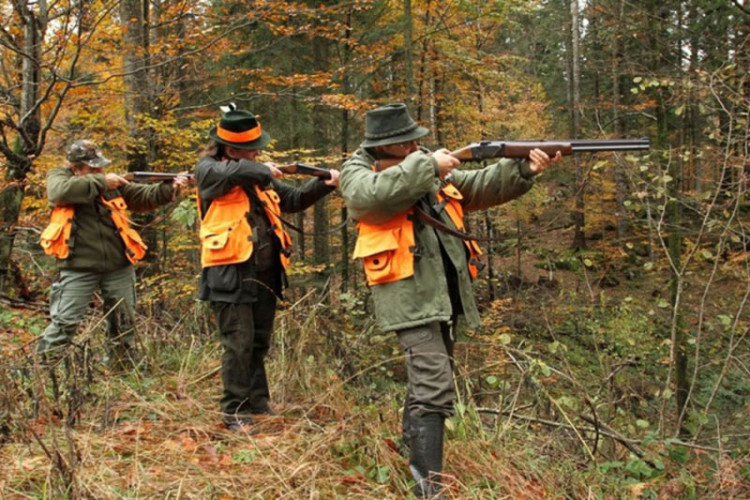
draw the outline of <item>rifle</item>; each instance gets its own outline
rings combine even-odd
[[[496,158],[517,158],[528,159],[531,150],[537,148],[542,150],[552,158],[559,150],[563,156],[584,152],[633,151],[650,150],[650,141],[647,137],[642,139],[571,140],[503,141],[484,141],[473,143],[449,153],[462,162],[479,161]],[[404,158],[386,158],[375,161],[377,168],[382,169],[390,167],[402,162]]]
[[[315,176],[327,180],[331,179],[331,174],[329,170],[324,168],[314,166],[298,162],[284,165],[277,167],[285,174],[297,174]]]
[[[122,177],[131,182],[172,182],[177,177],[185,177],[191,180],[194,178],[194,174],[180,173],[168,173],[144,171],[134,171],[122,175]]]
[[[531,150],[537,148],[542,150],[552,158],[558,150],[564,156],[582,152],[631,151],[650,150],[650,141],[647,137],[641,139],[616,139],[594,140],[550,140],[528,141],[483,141],[469,145],[452,152],[451,155],[462,161],[479,161],[494,158],[528,158]]]

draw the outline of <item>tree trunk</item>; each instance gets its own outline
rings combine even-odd
[[[427,68],[429,51],[429,40],[426,36],[422,43],[422,50],[420,58],[419,80],[418,89],[418,96],[416,105],[416,119],[419,123],[425,119],[423,115],[425,108],[431,109],[431,104],[425,95],[429,93],[429,81],[427,77],[428,72]],[[425,7],[425,18],[424,22],[425,26],[429,26],[431,21],[431,0],[427,0]]]
[[[620,118],[621,91],[620,80],[623,58],[621,38],[623,34],[621,28],[624,18],[625,0],[619,0],[616,25],[614,35],[614,41],[612,67],[612,96],[613,106],[612,117],[617,138],[624,136],[624,125]],[[628,193],[628,188],[624,162],[618,157],[615,168],[616,202],[616,234],[618,241],[622,241],[627,235],[629,228],[625,203]]]
[[[143,118],[149,115],[152,110],[151,76],[148,67],[150,60],[149,2],[145,0],[121,0],[120,5],[120,16],[123,30],[122,53],[125,91],[124,96],[124,108],[129,140],[126,147],[127,171],[148,171],[151,158],[155,149],[153,132],[142,124]],[[143,227],[139,232],[149,248],[145,261],[158,262],[159,248],[159,235],[157,229],[150,225],[155,219],[155,211],[133,216],[134,221]],[[159,272],[156,267],[152,272]]]
[[[46,2],[39,2],[39,16],[24,2],[18,2],[15,6],[19,18],[23,24],[22,87],[19,114],[21,119],[18,125],[18,138],[12,151],[4,152],[8,162],[5,178],[9,182],[0,192],[0,294],[5,294],[7,281],[11,268],[11,257],[16,235],[16,225],[20,216],[25,191],[27,175],[33,165],[29,157],[39,152],[38,142],[40,137],[41,121],[40,107],[37,103],[40,97],[41,77],[40,70],[42,34],[46,17]]]
[[[404,0],[403,7],[403,21],[404,29],[403,33],[404,39],[404,89],[407,101],[413,102],[414,98],[413,53],[412,45],[413,31],[412,7],[411,0]]]
[[[580,57],[579,53],[580,47],[579,11],[577,0],[571,0],[570,4],[571,20],[571,54],[570,58],[571,112],[571,139],[579,139],[580,131],[580,112],[581,108],[580,97]],[[573,154],[573,160],[575,164],[575,179],[577,192],[576,197],[576,206],[573,214],[574,234],[572,245],[573,250],[580,250],[585,248],[585,221],[584,212],[585,208],[584,197],[584,180],[583,171],[577,156]]]

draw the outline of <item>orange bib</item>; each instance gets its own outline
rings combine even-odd
[[[252,230],[248,218],[250,211],[250,200],[242,187],[236,186],[227,193],[213,200],[201,223],[200,235],[201,245],[201,266],[207,267],[240,263],[249,259],[253,251],[253,243]],[[290,260],[292,240],[288,233],[283,229],[280,217],[280,197],[273,189],[263,190],[256,186],[255,190],[277,237],[281,243],[281,262],[285,269]],[[201,202],[199,197],[198,201],[199,211]]]
[[[74,206],[61,206],[53,208],[50,222],[43,232],[40,238],[40,243],[45,253],[60,259],[66,259],[69,255],[74,210]],[[132,264],[140,260],[146,255],[147,247],[137,232],[129,226],[129,221],[126,210],[127,205],[121,195],[108,200],[101,196],[101,203],[110,209],[110,214],[120,237],[125,245],[126,256]]]

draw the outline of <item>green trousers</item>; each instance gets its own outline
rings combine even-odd
[[[406,359],[408,381],[406,402],[404,410],[405,428],[410,417],[420,417],[431,414],[438,414],[446,418],[452,416],[454,411],[455,393],[453,374],[453,359],[454,342],[451,324],[434,322],[423,326],[396,331]]]
[[[245,416],[260,412],[267,407],[270,397],[265,365],[265,358],[270,346],[275,315],[276,299],[275,295],[265,287],[259,287],[258,300],[253,303],[241,303],[237,304],[220,302],[211,303],[218,324],[220,341],[224,350],[222,357],[222,372],[223,394],[220,403],[221,410],[227,419]]]
[[[107,330],[111,343],[117,346],[130,347],[133,342],[134,325],[133,318],[136,299],[135,290],[135,272],[131,265],[119,270],[107,273],[99,273],[75,270],[61,270],[59,279],[51,285],[50,302],[50,323],[43,333],[37,345],[37,353],[47,353],[52,350],[64,347],[70,344],[78,326],[83,319],[94,292],[99,288],[103,297],[108,326]]]

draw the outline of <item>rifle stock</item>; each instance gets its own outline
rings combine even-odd
[[[331,174],[329,170],[324,168],[314,166],[298,162],[284,165],[277,167],[285,174],[294,174],[307,175],[321,178],[327,180],[331,179]]]
[[[191,180],[194,178],[194,174],[182,173],[168,173],[144,171],[134,171],[122,175],[122,177],[131,182],[172,182],[177,177],[185,177]]]

